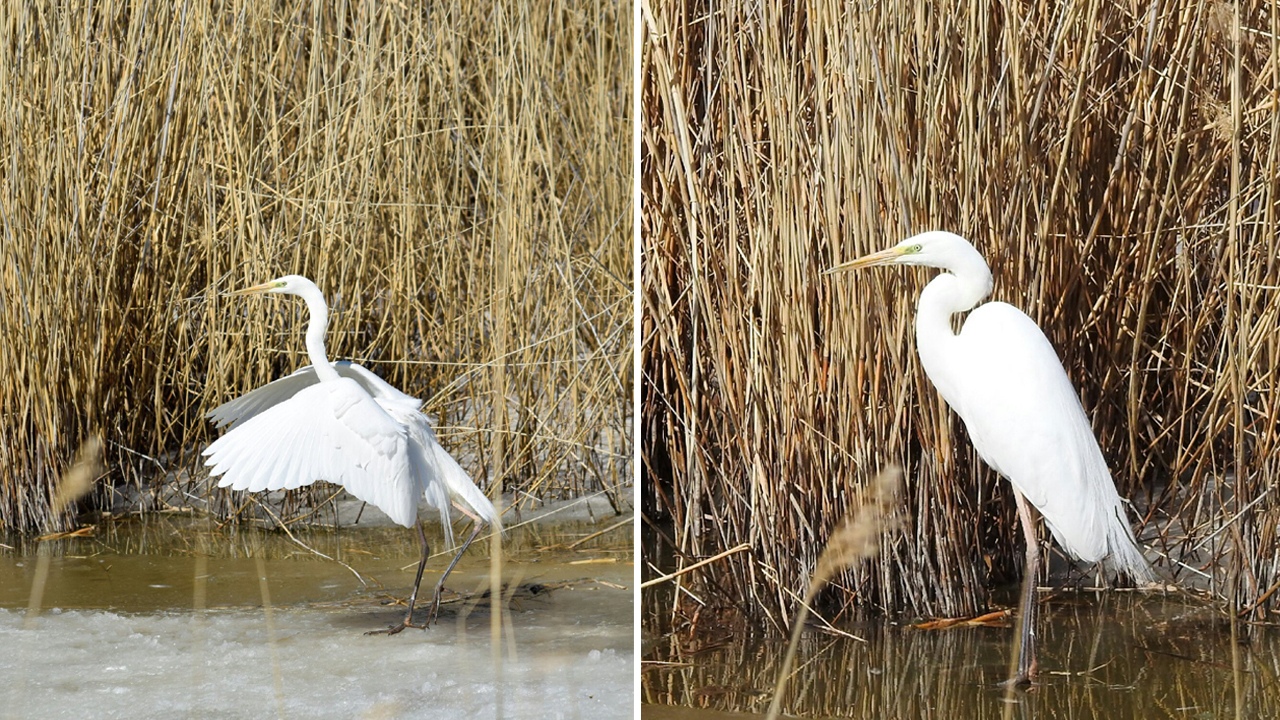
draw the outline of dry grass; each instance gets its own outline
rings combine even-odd
[[[977,609],[991,580],[1017,573],[1019,539],[1008,491],[981,464],[918,366],[912,334],[913,299],[932,272],[899,270],[823,279],[822,269],[936,226],[970,237],[993,266],[996,297],[1026,309],[1053,341],[1084,401],[1122,493],[1136,501],[1145,543],[1191,567],[1164,563],[1178,582],[1195,582],[1258,617],[1273,611],[1280,566],[1276,535],[1280,501],[1272,491],[1278,466],[1275,394],[1280,356],[1280,242],[1277,237],[1280,22],[1270,5],[1004,3],[1000,5],[847,4],[820,0],[794,4],[642,5],[643,426],[646,518],[671,525],[681,566],[746,542],[753,547],[682,579],[692,592],[674,594],[676,608],[730,602],[784,627],[825,539],[870,470],[898,461],[907,471],[906,528],[877,558],[846,574],[830,602],[837,611],[854,604],[954,617]]]
[[[325,290],[334,312],[328,339],[331,356],[365,363],[439,415],[442,441],[491,493],[504,489],[516,503],[603,490],[614,498],[629,474],[631,332],[629,12],[613,4],[540,1],[514,9],[505,3],[385,4],[254,3],[223,13],[202,5],[39,9],[29,6],[0,22],[7,60],[0,64],[0,233],[0,527],[25,529],[65,524],[48,509],[53,483],[82,439],[100,431],[114,487],[130,486],[145,503],[184,497],[152,480],[178,478],[177,490],[203,495],[195,453],[213,434],[201,415],[221,402],[304,364],[302,303],[222,298],[220,293],[290,272],[306,274]]]

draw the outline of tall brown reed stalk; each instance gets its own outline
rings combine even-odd
[[[129,484],[146,501],[186,504],[185,496],[156,489],[200,474],[195,453],[212,435],[202,414],[221,402],[304,364],[301,303],[225,299],[220,293],[290,272],[305,273],[326,291],[334,312],[328,338],[331,356],[364,362],[439,415],[442,441],[486,487],[499,484],[519,502],[602,491],[616,497],[628,469],[630,394],[623,381],[631,362],[629,95],[629,15],[614,3],[530,3],[336,4],[292,2],[213,8],[204,4],[23,6],[0,21],[0,234],[0,527],[23,529],[60,525],[48,506],[53,481],[83,438],[100,431],[116,489]]]
[[[978,462],[962,429],[919,369],[912,335],[914,299],[933,272],[907,270],[825,279],[821,270],[924,230],[944,227],[968,236],[993,266],[996,297],[1026,309],[1054,343],[1083,400],[1122,493],[1135,501],[1142,536],[1177,582],[1195,582],[1254,614],[1271,612],[1280,575],[1276,536],[1280,505],[1270,481],[1279,469],[1274,405],[1280,312],[1277,224],[1277,24],[1271,5],[1059,3],[864,4],[816,0],[804,3],[642,4],[643,400],[646,517],[671,524],[683,565],[747,541],[754,548],[690,576],[692,594],[676,592],[677,603],[730,601],[783,627],[817,551],[853,496],[854,478],[894,461],[908,471],[904,536],[847,577],[834,602],[948,615],[977,609],[992,578],[1016,574],[1019,537],[1006,487]],[[1239,561],[1239,591],[1230,592],[1231,558]]]

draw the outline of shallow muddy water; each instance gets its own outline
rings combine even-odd
[[[631,532],[628,526],[568,549],[564,547],[616,522],[528,526],[507,532],[502,578],[510,601],[494,641],[487,553],[470,551],[450,577],[438,622],[428,630],[411,629],[393,637],[362,634],[398,621],[416,568],[417,544],[413,533],[398,527],[293,531],[298,541],[334,559],[323,559],[282,533],[176,518],[108,522],[94,536],[45,542],[0,540],[0,718],[113,717],[427,717],[583,718],[632,716],[634,670]],[[427,599],[450,555],[433,557],[422,580]],[[428,537],[441,546],[439,528],[428,528]]]
[[[1280,636],[1272,628],[1239,626],[1240,641],[1233,643],[1228,619],[1192,598],[1121,593],[1103,595],[1063,593],[1041,603],[1040,683],[1029,691],[1009,693],[996,685],[1010,674],[1009,654],[1013,628],[983,627],[928,631],[878,622],[843,628],[866,642],[809,631],[803,640],[783,705],[784,714],[807,717],[927,718],[1280,718]],[[766,713],[786,647],[785,640],[738,640],[730,636],[709,643],[667,636],[646,641],[641,674],[642,717],[655,720],[705,720]]]

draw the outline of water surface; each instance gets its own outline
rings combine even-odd
[[[611,532],[570,549],[565,547],[616,521],[532,526],[507,532],[502,578],[507,609],[494,633],[487,553],[470,551],[448,580],[446,600],[436,626],[388,637],[363,634],[399,620],[416,565],[417,540],[408,530],[392,527],[328,530],[293,529],[297,542],[282,533],[181,518],[105,522],[93,536],[38,543],[9,537],[0,557],[0,718],[161,717],[426,717],[583,718],[632,716],[633,671],[630,531]],[[450,557],[433,557],[422,583],[426,598]],[[438,528],[428,533],[439,544]]]
[[[997,684],[1010,675],[1011,628],[981,627],[926,631],[879,621],[843,628],[864,638],[865,643],[812,630],[805,635],[783,703],[784,713],[806,717],[901,718],[1271,718],[1280,717],[1280,635],[1268,627],[1239,625],[1239,642],[1233,642],[1230,622],[1224,615],[1195,598],[1127,593],[1060,593],[1041,604],[1040,683],[1030,691],[1009,693]],[[703,641],[671,634],[646,642],[641,681],[642,717],[658,720],[704,720],[766,713],[786,646],[782,639],[742,638],[739,632]]]

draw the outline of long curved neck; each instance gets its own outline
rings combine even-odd
[[[972,309],[992,291],[992,278],[989,267],[975,251],[972,257],[961,258],[926,285],[919,298],[916,316],[917,349],[925,370],[946,401],[958,410],[960,398],[950,375],[955,363],[946,361],[958,351],[952,346],[958,337],[952,330],[951,315]]]
[[[306,345],[309,358],[320,381],[338,380],[339,376],[327,357],[324,342],[328,321],[327,307],[322,291],[314,287],[301,289],[297,294],[306,302],[310,316],[306,337]]]

